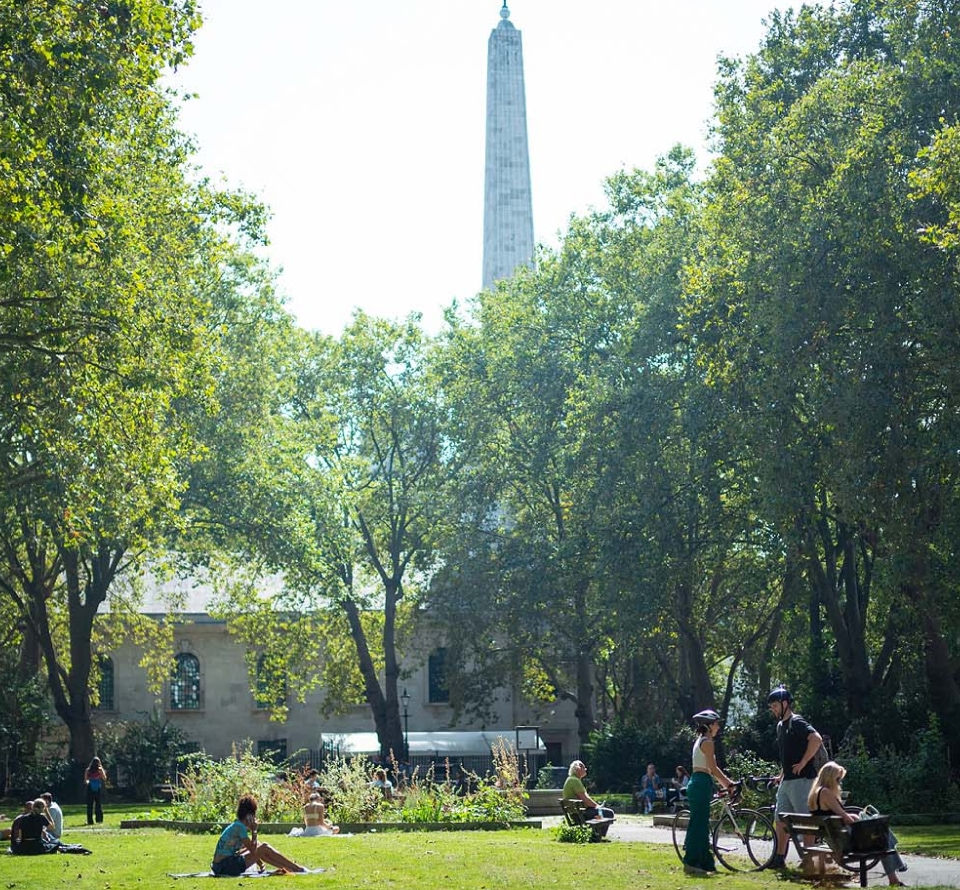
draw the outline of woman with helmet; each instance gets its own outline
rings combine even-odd
[[[714,739],[720,728],[720,716],[715,710],[709,709],[699,712],[691,717],[696,727],[697,736],[693,746],[692,757],[693,772],[687,787],[687,799],[690,812],[685,842],[684,869],[686,874],[700,875],[716,871],[710,841],[710,805],[713,794],[713,776],[717,778],[726,790],[733,784],[718,766],[715,755]]]

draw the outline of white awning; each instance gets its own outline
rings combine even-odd
[[[502,738],[506,748],[511,751],[517,747],[517,732],[509,730],[496,731],[458,731],[410,732],[408,738],[410,755],[442,757],[453,756],[488,756],[498,738]],[[380,749],[377,733],[372,732],[326,734],[322,735],[322,743],[333,748],[343,755],[363,754],[368,755],[379,755]],[[521,731],[520,736],[520,753],[533,750],[546,751],[545,747],[539,737],[528,731]]]

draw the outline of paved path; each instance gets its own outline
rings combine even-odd
[[[909,887],[945,887],[960,888],[960,860],[931,858],[904,854],[903,858],[909,870],[899,876]],[[652,826],[650,819],[631,815],[618,815],[608,834],[608,838],[615,841],[639,841],[672,845],[672,835],[669,829]],[[881,867],[877,867],[869,872],[870,886],[887,887],[887,882]],[[541,817],[544,827],[550,827],[560,824],[562,817]],[[800,862],[792,848],[787,862],[796,865]],[[851,885],[859,889],[858,876],[851,873]],[[674,858],[675,852],[670,848],[669,855]]]

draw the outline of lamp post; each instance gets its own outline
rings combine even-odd
[[[410,696],[405,687],[401,695],[401,702],[403,707],[404,729],[404,760],[408,762],[410,754],[409,749],[409,739],[408,708],[410,700]]]

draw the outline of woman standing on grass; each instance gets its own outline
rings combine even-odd
[[[713,776],[717,778],[726,789],[733,784],[717,765],[713,740],[720,730],[720,718],[716,711],[709,709],[697,713],[692,718],[696,726],[697,737],[693,745],[692,758],[693,773],[687,787],[687,799],[690,812],[685,842],[684,873],[695,875],[702,875],[716,871],[710,842],[710,805],[713,794]]]
[[[263,862],[291,872],[303,872],[307,870],[281,854],[271,846],[257,841],[257,826],[256,813],[258,806],[257,801],[250,795],[244,795],[239,801],[236,820],[224,829],[217,843],[212,865],[212,870],[215,876],[239,876],[251,865],[256,864],[262,869]]]
[[[107,776],[99,757],[94,757],[85,772],[87,812],[87,824],[92,826],[94,819],[94,810],[97,823],[103,823],[102,795],[107,780]]]

